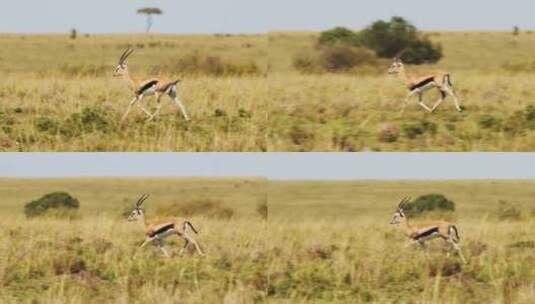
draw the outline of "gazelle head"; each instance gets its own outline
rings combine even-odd
[[[388,71],[388,74],[394,75],[395,74],[399,74],[402,69],[403,69],[404,65],[400,58],[394,58],[394,59]]]
[[[126,59],[131,55],[134,50],[134,49],[131,48],[129,46],[123,53],[120,58],[118,64],[113,73],[113,77],[114,75],[115,77],[124,75],[127,71],[128,69]]]
[[[148,194],[143,194],[138,200],[135,204],[133,210],[128,217],[128,221],[136,221],[145,214],[141,206],[143,203],[149,196]]]
[[[401,51],[393,58],[393,61],[388,71],[388,74],[399,74],[402,70],[404,67],[401,57],[406,50],[405,49]]]
[[[410,200],[411,199],[406,197],[402,199],[397,208],[390,222],[390,224],[395,225],[399,224],[403,218],[405,218],[404,210],[403,209],[406,203],[410,201]]]

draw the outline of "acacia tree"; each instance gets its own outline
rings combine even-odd
[[[161,9],[157,8],[145,7],[146,8],[141,8],[137,10],[137,13],[140,14],[145,14],[147,17],[147,23],[146,32],[148,33],[150,30],[153,24],[153,15],[159,15],[163,14],[163,11]]]

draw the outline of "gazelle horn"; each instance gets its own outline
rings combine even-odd
[[[142,204],[149,196],[148,194],[143,194],[138,200],[136,203],[136,207],[140,207]]]
[[[129,46],[123,53],[120,58],[119,63],[120,64],[124,63],[125,60],[131,55],[134,50],[135,49],[130,48]]]

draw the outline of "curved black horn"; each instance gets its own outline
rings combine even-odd
[[[143,194],[138,200],[136,203],[136,207],[138,207],[142,205],[142,203],[150,196],[147,194]]]
[[[404,197],[401,201],[398,206],[398,208],[402,208],[406,205],[405,204],[409,202],[411,198],[409,197]]]
[[[131,55],[134,50],[133,48],[129,47],[123,52],[123,53],[120,58],[119,63],[120,64],[121,64]]]

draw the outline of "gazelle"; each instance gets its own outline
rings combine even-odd
[[[399,204],[391,220],[390,224],[395,225],[401,225],[406,235],[410,240],[409,245],[418,244],[424,246],[426,241],[439,237],[451,245],[459,255],[464,264],[466,260],[458,243],[460,240],[457,227],[452,223],[445,221],[437,221],[431,222],[421,225],[414,225],[410,224],[407,217],[406,217],[403,209],[406,203],[410,201],[410,198],[404,198]]]
[[[150,243],[155,242],[165,256],[170,257],[167,251],[164,247],[164,238],[165,238],[171,235],[176,235],[185,240],[184,246],[180,251],[179,255],[182,255],[189,245],[193,244],[199,255],[204,256],[204,254],[197,242],[189,233],[190,229],[197,234],[198,232],[189,221],[182,219],[175,219],[167,221],[161,221],[152,223],[146,219],[144,211],[141,207],[143,203],[150,195],[143,194],[134,205],[134,209],[128,217],[128,221],[139,221],[143,226],[146,236],[145,240],[140,247],[141,249]]]
[[[403,63],[399,53],[399,55],[395,57],[388,71],[389,74],[398,76],[404,83],[409,91],[402,107],[401,116],[410,100],[414,95],[418,95],[419,101],[419,105],[429,112],[434,112],[439,105],[449,96],[453,98],[457,111],[461,112],[462,110],[457,96],[454,90],[450,73],[441,71],[433,73],[429,73],[419,76],[407,73],[405,66]],[[437,88],[440,94],[440,97],[434,105],[430,109],[423,101],[423,95],[425,91],[432,89],[433,88]]]
[[[131,76],[128,69],[127,60],[134,50],[130,48],[127,48],[120,57],[118,64],[114,71],[113,76],[117,77],[122,76],[125,81],[127,81],[133,91],[135,96],[129,104],[126,111],[123,116],[121,121],[125,120],[133,106],[136,105],[149,117],[149,121],[158,116],[161,108],[161,97],[164,95],[168,95],[179,108],[185,120],[189,121],[190,119],[182,102],[178,99],[177,92],[177,84],[181,81],[179,80],[170,81],[160,78],[152,78],[143,80],[139,80]],[[157,103],[157,108],[153,114],[152,114],[140,104],[144,96],[155,95]]]

